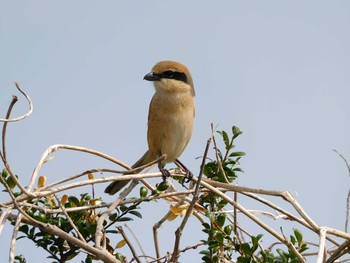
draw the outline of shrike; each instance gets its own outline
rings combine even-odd
[[[195,112],[195,104],[194,100],[195,94],[194,87],[191,75],[187,67],[180,63],[173,61],[160,61],[152,69],[152,71],[144,76],[145,80],[154,82],[155,92],[149,107],[147,139],[148,143],[148,150],[131,168],[136,168],[155,160],[164,154],[168,157],[157,166],[164,176],[170,173],[164,168],[166,163],[174,162],[185,168],[178,159],[187,145],[190,139],[192,134]],[[112,182],[105,190],[105,193],[113,195],[126,185],[129,181],[125,180]]]

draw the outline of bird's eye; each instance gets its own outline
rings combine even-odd
[[[174,74],[174,72],[169,70],[170,71],[165,71],[163,74],[164,77],[167,78],[173,78]]]
[[[180,72],[176,71],[169,70],[159,74],[160,79],[161,78],[170,79],[172,79],[180,81],[187,83],[187,77],[185,73]]]

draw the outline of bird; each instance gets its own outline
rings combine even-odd
[[[186,66],[178,62],[169,60],[159,62],[154,65],[151,71],[144,76],[144,80],[153,82],[155,92],[152,98],[149,106],[147,130],[147,135],[148,149],[145,153],[136,163],[131,166],[133,169],[149,163],[155,160],[165,154],[168,158],[158,163],[158,167],[163,177],[171,175],[165,168],[165,164],[174,162],[184,170],[189,178],[192,174],[178,159],[185,149],[191,138],[194,124],[195,110],[195,93],[193,81],[190,72]],[[130,182],[130,180],[113,181],[105,190],[105,193],[112,195],[116,193]],[[136,170],[132,173],[139,173],[142,169]]]

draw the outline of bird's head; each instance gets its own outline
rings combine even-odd
[[[192,77],[187,67],[179,62],[171,61],[159,61],[152,69],[152,71],[144,76],[144,80],[153,81],[156,91],[169,93],[173,93],[190,92],[193,96],[195,95]]]

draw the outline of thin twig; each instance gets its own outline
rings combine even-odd
[[[209,148],[212,138],[213,134],[207,141],[206,147],[204,153],[200,170],[198,177],[198,179],[196,179],[196,185],[195,189],[194,196],[187,211],[181,224],[175,233],[176,237],[172,256],[171,261],[172,262],[178,262],[180,238],[181,238],[182,232],[189,218],[198,199],[199,192],[200,186],[201,181],[205,164],[206,157],[208,153]]]
[[[154,224],[152,230],[153,228],[153,238],[156,254],[156,258],[159,259],[157,262],[160,263],[160,254],[158,238],[158,230],[161,226],[169,217],[172,213],[173,212],[169,210],[158,222]]]
[[[344,161],[346,165],[348,170],[349,176],[350,178],[350,165],[344,156],[337,151],[338,150],[333,149],[333,151],[337,153]]]
[[[76,232],[80,239],[81,240],[84,242],[86,242],[85,238],[82,235],[79,230],[76,226],[71,218],[68,214],[63,205],[56,194],[54,194],[55,198],[59,205],[62,210],[63,213],[66,217],[68,221]]]
[[[10,119],[6,118],[4,119],[0,118],[0,122],[14,122],[19,121],[27,117],[32,113],[33,109],[33,104],[30,98],[20,87],[18,82],[14,82],[14,83],[16,87],[24,96],[27,100],[29,105],[29,109],[27,113],[21,116],[14,118]]]
[[[350,200],[350,188],[347,195],[346,208],[346,215],[344,231],[347,232],[348,232],[348,228],[349,216]]]
[[[235,235],[236,236],[238,237],[239,236],[237,228],[237,209],[238,208],[234,207],[234,211],[233,215],[234,221],[234,225],[233,227]],[[238,200],[238,193],[236,192],[234,192],[234,200],[237,204]]]
[[[20,213],[15,223],[12,235],[12,238],[10,244],[9,261],[11,263],[15,262],[14,261],[15,253],[16,244],[18,233],[20,227],[22,215]]]
[[[146,253],[145,252],[142,246],[134,232],[127,224],[124,224],[125,227],[129,230],[131,234],[134,238],[138,245],[141,251],[147,262],[148,262]]]
[[[7,160],[6,147],[6,133],[8,122],[4,122],[4,123],[2,131],[2,149],[3,159]],[[8,108],[6,115],[6,119],[9,119],[12,110],[15,104],[18,100],[17,96],[13,96],[13,98]]]
[[[27,195],[31,195],[28,192],[22,185],[19,181],[16,176],[13,172],[11,168],[7,159],[6,148],[6,134],[8,121],[5,121],[3,126],[2,133],[2,153],[0,150],[0,156],[3,162],[6,169],[10,175],[12,179],[22,192]],[[13,107],[17,101],[19,99],[15,96],[13,96],[13,98],[10,104],[6,114],[6,119],[8,119],[10,117]]]
[[[187,246],[183,249],[180,250],[179,253],[180,254],[185,252],[189,250],[197,249],[199,246],[203,246],[204,244],[205,243],[201,241],[194,245],[188,246]],[[158,258],[148,263],[152,263],[161,262],[161,260],[165,260],[167,257],[168,256],[164,256],[160,258]]]
[[[139,263],[141,263],[141,261],[138,256],[132,244],[126,235],[122,227],[121,226],[117,226],[117,228],[120,233],[123,237],[123,238],[126,242],[133,255],[133,258]]]
[[[350,201],[350,189],[348,192],[346,206],[346,211],[345,228],[345,232],[347,232],[348,228],[349,217]],[[334,148],[333,151],[337,153],[344,161],[347,167],[349,176],[350,178],[350,166],[346,158],[336,150]]]
[[[137,184],[137,181],[133,180],[129,186],[122,192],[120,194],[118,198],[109,206],[108,210],[102,213],[97,222],[95,237],[95,245],[97,248],[101,248],[101,242],[104,229],[103,224],[105,220],[120,203],[132,190]]]
[[[217,173],[221,172],[227,184],[229,184],[229,181],[223,168],[221,159],[220,159],[219,155],[219,151],[217,146],[216,141],[214,134],[214,129],[213,124],[211,124],[212,134],[213,134],[212,137],[213,142],[215,151],[215,157],[217,161],[218,164]],[[230,149],[225,149],[227,150],[225,155],[227,155],[227,153],[229,150]]]
[[[344,243],[339,246],[327,260],[326,263],[332,263],[339,258],[345,254],[349,252],[350,246],[350,240],[346,240]]]

